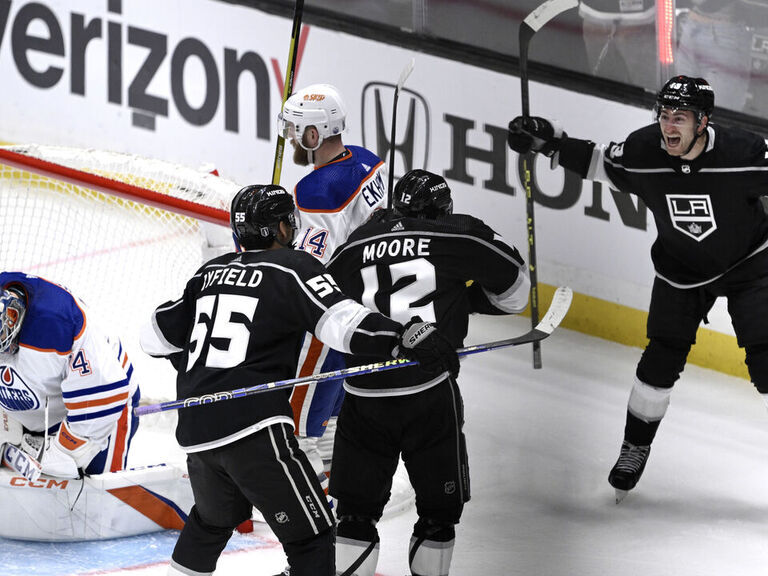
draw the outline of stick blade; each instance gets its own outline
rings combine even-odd
[[[399,78],[397,85],[398,90],[402,88],[405,82],[410,75],[414,68],[415,64],[415,59],[411,58],[407,65],[403,69]]]
[[[565,11],[578,6],[578,0],[547,0],[530,13],[522,22],[529,27],[532,32],[536,32],[548,22],[555,17]],[[521,34],[523,27],[521,23]]]
[[[548,334],[547,335],[551,334],[564,318],[570,308],[573,297],[573,293],[571,288],[566,286],[559,286],[556,290],[549,308],[545,315],[535,328],[535,330]]]

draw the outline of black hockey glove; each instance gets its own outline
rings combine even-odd
[[[531,151],[543,154],[549,158],[559,150],[561,142],[567,135],[556,121],[550,121],[540,117],[525,117],[519,116],[509,123],[508,142],[510,148],[520,154],[525,154]]]
[[[458,376],[460,366],[458,356],[455,349],[445,337],[439,332],[434,324],[422,321],[419,317],[414,317],[405,325],[401,335],[400,350],[400,355],[412,360],[418,361],[421,370],[431,376],[437,376],[445,371],[449,371],[454,378]]]

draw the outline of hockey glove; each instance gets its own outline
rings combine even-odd
[[[550,121],[540,117],[525,117],[519,116],[509,123],[508,142],[510,148],[520,154],[526,154],[531,151],[543,154],[548,157],[552,156],[559,150],[561,142],[567,135],[557,121]]]
[[[25,433],[21,445],[21,449],[31,457],[38,460],[42,473],[53,477],[70,478],[79,478],[79,473],[75,461],[56,447],[56,436],[46,436],[40,433]]]
[[[431,376],[435,377],[448,370],[454,378],[458,375],[460,366],[458,356],[455,349],[450,343],[437,329],[434,324],[422,321],[419,317],[413,317],[404,327],[401,337],[400,347],[401,355],[411,360],[417,361],[421,370]]]

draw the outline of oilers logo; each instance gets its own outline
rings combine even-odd
[[[697,241],[700,242],[716,230],[717,226],[714,216],[710,197],[706,195],[667,195],[666,197],[671,221],[674,228]]]
[[[39,408],[40,403],[37,397],[30,389],[20,376],[12,367],[5,365],[0,365],[0,406],[9,411],[20,411],[33,410]]]

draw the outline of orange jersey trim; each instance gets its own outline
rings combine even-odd
[[[358,187],[343,205],[335,209],[309,209],[301,207],[298,202],[298,198],[295,198],[296,204],[300,211],[310,213],[335,213],[343,211],[356,197],[360,192],[362,188],[374,175],[380,166],[384,164],[383,160],[374,166],[367,177],[363,179]],[[348,159],[344,157],[333,162],[338,162]],[[330,161],[328,164],[324,164],[323,166],[334,163]],[[293,196],[296,196],[295,191]]]
[[[123,457],[126,453],[125,446],[128,424],[128,406],[126,405],[122,412],[118,421],[116,433],[113,435],[112,440],[113,453],[110,468],[110,472],[115,472],[123,469]]]
[[[74,410],[99,406],[110,404],[119,401],[126,401],[130,393],[127,392],[122,393],[105,398],[74,403],[65,403],[66,408],[69,410]]]

